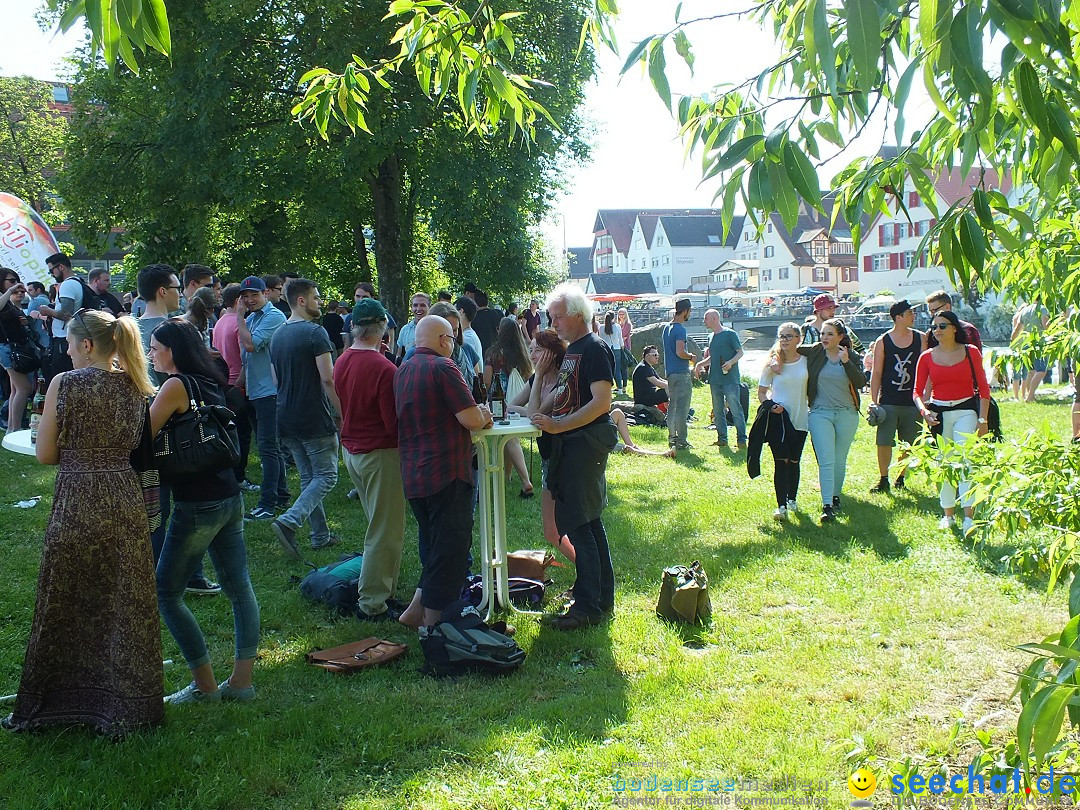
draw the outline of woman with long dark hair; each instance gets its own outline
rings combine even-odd
[[[616,314],[609,310],[604,317],[604,324],[600,332],[600,336],[612,350],[615,360],[615,380],[619,396],[626,396],[627,372],[625,360],[623,353],[624,345],[623,330],[621,325],[615,321]]]
[[[250,701],[256,696],[251,676],[259,639],[259,610],[248,574],[243,517],[243,501],[231,466],[190,475],[172,476],[169,480],[174,506],[156,572],[158,604],[163,619],[180,648],[194,679],[191,685],[165,698],[166,702],[180,704],[225,700]],[[165,427],[172,417],[190,410],[190,399],[184,380],[190,385],[197,401],[213,405],[226,405],[223,390],[226,380],[193,326],[175,318],[161,323],[150,336],[150,356],[156,372],[169,375],[152,403],[151,420],[155,434]],[[216,681],[205,639],[196,619],[184,602],[185,587],[207,551],[214,566],[222,589],[232,604],[235,635],[235,654],[231,676],[219,685]]]
[[[53,725],[84,725],[110,737],[157,725],[163,719],[163,682],[160,627],[153,591],[153,565],[144,495],[130,460],[142,437],[150,386],[138,327],[133,319],[84,309],[76,311],[67,324],[67,343],[74,370],[56,375],[50,383],[39,428],[35,454],[41,464],[58,465],[52,509],[44,540],[34,615],[13,715],[3,720],[4,729],[27,730]]]
[[[980,351],[973,345],[969,345],[967,334],[956,314],[948,310],[940,310],[934,315],[932,329],[938,343],[920,355],[916,368],[914,401],[927,424],[935,434],[955,442],[963,442],[972,435],[986,435],[990,393]],[[944,511],[939,527],[947,530],[954,525],[957,487],[946,481],[941,486],[939,501]],[[963,479],[958,486],[964,512],[962,530],[966,534],[973,527],[973,506],[967,495],[971,483]]]
[[[11,392],[8,400],[7,431],[12,432],[20,430],[28,399],[33,388],[29,374],[16,371],[13,366],[12,346],[24,344],[33,338],[27,327],[27,319],[21,307],[27,289],[16,272],[8,268],[0,267],[0,365],[5,369],[10,382]]]
[[[489,391],[494,374],[498,373],[508,404],[516,400],[533,372],[533,366],[521,332],[513,318],[504,318],[499,325],[496,339],[488,350],[485,358],[484,373],[485,388]],[[519,440],[511,438],[505,446],[505,464],[508,478],[511,466],[517,471],[522,484],[520,498],[531,498],[534,494],[534,489]]]
[[[809,406],[808,426],[819,468],[819,481],[823,506],[820,519],[822,523],[832,521],[841,507],[840,496],[846,473],[847,456],[858,426],[860,400],[859,393],[867,382],[861,357],[855,353],[846,326],[838,318],[824,321],[820,331],[820,342],[809,346],[799,346],[797,352],[807,357],[807,395]]]
[[[530,358],[535,370],[523,389],[509,406],[513,410],[529,418],[536,413],[550,413],[554,403],[554,392],[567,346],[559,337],[555,329],[537,329],[530,345]],[[554,500],[547,486],[547,460],[541,459],[542,479],[542,525],[545,539],[559,550],[573,563],[576,558],[575,551],[570,541],[556,526]]]

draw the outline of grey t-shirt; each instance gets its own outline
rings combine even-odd
[[[148,375],[152,384],[159,388],[168,378],[169,374],[160,374],[155,371],[149,358],[150,342],[151,335],[156,328],[168,319],[162,317],[141,317],[136,320],[140,332],[142,345],[147,356],[148,368]]]
[[[278,382],[277,399],[278,435],[282,438],[311,438],[332,435],[336,432],[331,406],[323,388],[316,362],[318,356],[331,353],[333,348],[325,330],[319,323],[295,321],[287,323],[278,328],[270,343],[270,358]]]
[[[851,393],[851,383],[842,365],[838,362],[827,361],[818,375],[816,400],[810,410],[844,408],[854,410],[854,403]]]

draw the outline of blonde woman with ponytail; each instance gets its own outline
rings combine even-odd
[[[156,725],[162,721],[164,692],[159,621],[147,517],[139,481],[129,459],[141,440],[150,386],[138,328],[133,319],[91,310],[78,310],[68,323],[67,350],[75,369],[55,376],[48,390],[36,448],[39,462],[58,466],[52,510],[45,536],[38,582],[38,594],[14,713],[0,721],[4,729],[22,731],[54,725],[83,725],[112,738]]]

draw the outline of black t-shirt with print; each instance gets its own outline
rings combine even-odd
[[[555,395],[552,413],[554,417],[564,416],[581,409],[593,399],[591,384],[602,380],[612,386],[614,379],[614,356],[610,347],[596,335],[590,333],[570,344],[566,351],[555,388]],[[599,424],[610,419],[605,411],[592,424]]]

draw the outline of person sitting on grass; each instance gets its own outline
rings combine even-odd
[[[633,397],[635,405],[643,408],[654,423],[660,426],[666,426],[668,399],[667,389],[668,382],[657,374],[655,368],[660,359],[659,348],[654,345],[646,345],[643,351],[642,361],[635,369],[632,375]]]
[[[639,446],[634,443],[629,431],[625,413],[617,407],[613,407],[609,414],[619,433],[621,441],[616,444],[613,453],[642,456],[658,456],[670,458],[675,458],[676,452],[674,448],[663,451],[650,450]]]

